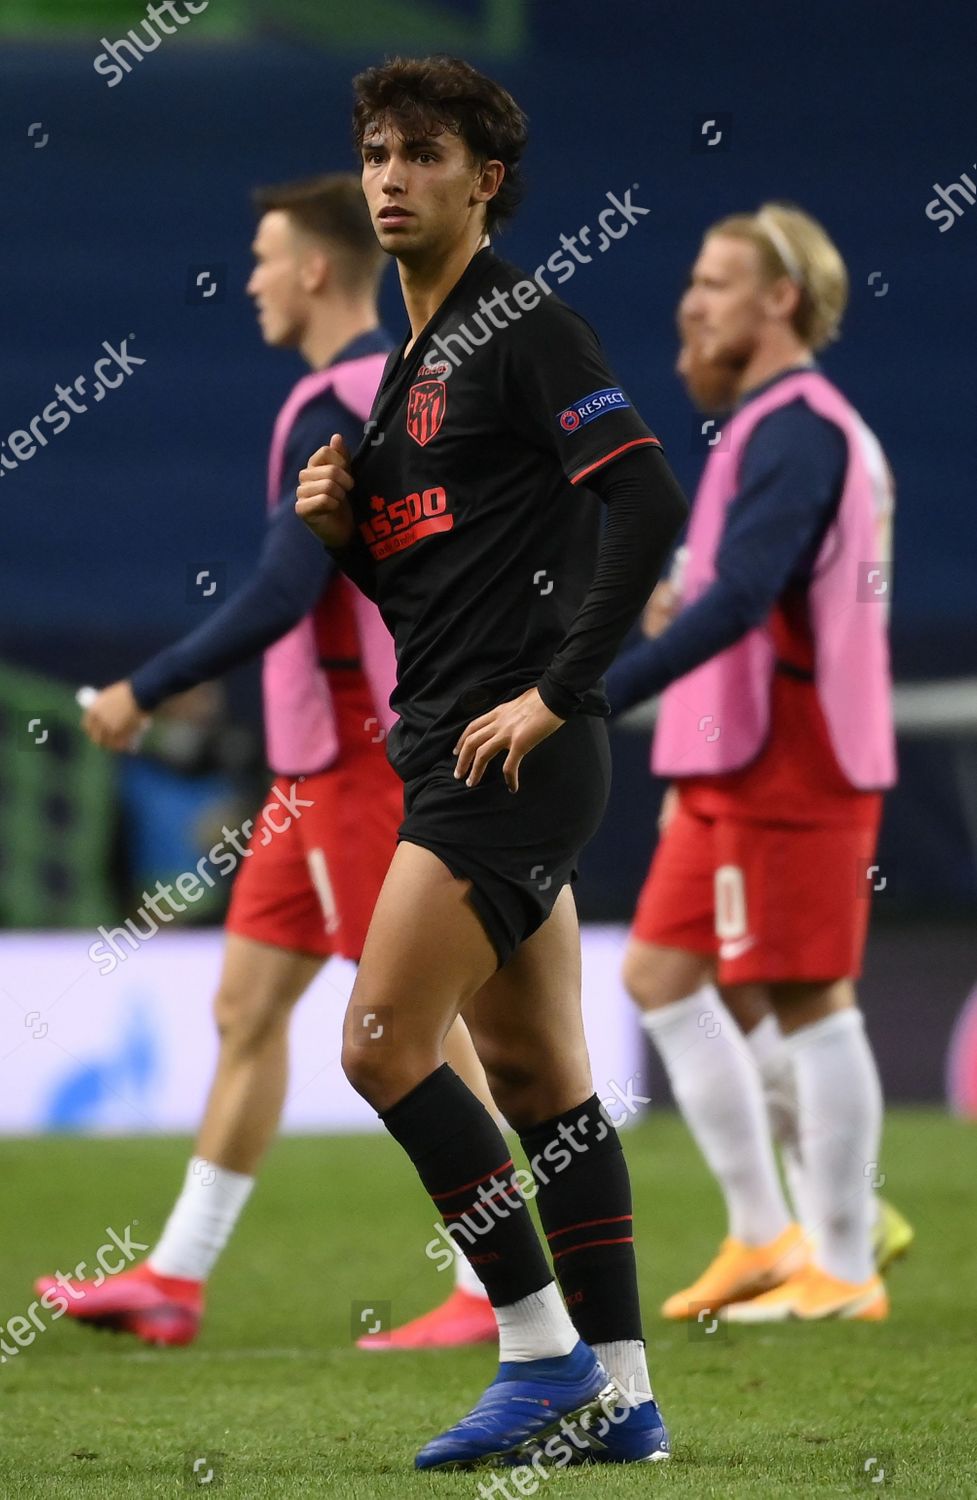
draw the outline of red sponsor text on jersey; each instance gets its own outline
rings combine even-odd
[[[370,520],[360,523],[360,531],[374,559],[378,561],[407,548],[427,536],[453,529],[455,517],[448,510],[446,493],[443,487],[435,486],[388,503],[383,496],[373,495],[370,501],[371,508],[375,513]]]

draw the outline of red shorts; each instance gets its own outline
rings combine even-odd
[[[301,779],[276,777],[235,879],[226,925],[227,931],[278,947],[324,957],[338,955],[358,961],[373,911],[396,846],[398,828],[403,816],[403,783],[390,766],[382,747],[371,746],[343,756],[335,768]]]
[[[875,808],[864,802],[850,823],[794,826],[698,815],[681,802],[657,847],[637,908],[631,934],[640,941],[717,956],[717,982],[728,985],[788,981],[825,982],[860,975],[873,883],[868,877],[876,845],[882,798],[866,793]]]

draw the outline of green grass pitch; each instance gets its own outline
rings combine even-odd
[[[7,1497],[149,1497],[219,1489],[229,1497],[478,1497],[485,1474],[418,1475],[411,1469],[415,1448],[465,1410],[492,1376],[495,1352],[488,1346],[447,1354],[365,1354],[352,1347],[353,1322],[363,1305],[387,1304],[395,1322],[420,1313],[447,1292],[447,1281],[423,1255],[434,1217],[404,1157],[386,1137],[280,1140],[213,1281],[207,1320],[197,1344],[182,1350],[150,1350],[129,1338],[85,1330],[62,1318],[0,1367],[0,1495]],[[652,1377],[674,1437],[670,1464],[557,1472],[536,1486],[550,1500],[588,1496],[792,1497],[814,1495],[977,1496],[977,1130],[929,1111],[899,1111],[888,1121],[883,1161],[887,1194],[912,1218],[919,1236],[910,1257],[889,1274],[895,1309],[889,1323],[726,1329],[725,1336],[660,1321],[659,1301],[702,1267],[723,1232],[719,1198],[680,1123],[668,1113],[653,1116],[625,1134],[635,1191],[641,1274]],[[110,1228],[152,1242],[179,1184],[189,1147],[183,1140],[46,1139],[5,1142],[1,1322],[29,1310],[32,1278],[92,1256]]]

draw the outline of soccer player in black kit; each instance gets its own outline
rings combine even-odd
[[[397,260],[411,332],[389,358],[363,443],[352,460],[338,436],[301,471],[297,508],[343,569],[378,606],[395,640],[398,670],[387,756],[404,782],[405,816],[366,939],[345,1025],[343,1069],[410,1157],[448,1230],[481,1276],[499,1321],[500,1373],[471,1412],[417,1454],[417,1468],[461,1468],[517,1462],[638,1461],[667,1457],[669,1441],[649,1383],[638,1305],[629,1179],[621,1146],[594,1093],[580,1012],[580,941],[572,889],[580,851],[599,827],[609,792],[610,762],[601,677],[648,599],[688,507],[654,438],[608,368],[593,330],[554,295],[544,266],[531,279],[494,256],[487,236],[516,206],[527,119],[507,91],[455,58],[390,60],[355,79],[354,135],[362,157],[363,187],[380,245]],[[442,1039],[457,1013],[464,1012],[499,1107],[520,1136],[533,1173],[515,1169],[499,1127],[442,1058]],[[560,1290],[532,1225],[525,1193],[535,1193]]]

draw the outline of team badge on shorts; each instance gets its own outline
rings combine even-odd
[[[439,380],[426,380],[415,384],[410,388],[407,407],[407,431],[422,448],[437,434],[443,422],[446,406],[446,383]]]

